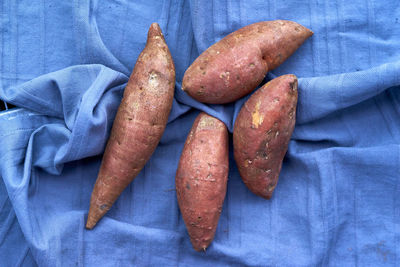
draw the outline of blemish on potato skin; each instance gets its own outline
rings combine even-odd
[[[259,158],[268,159],[268,154],[266,150],[262,149],[258,151],[257,150],[257,155]]]
[[[290,87],[292,91],[296,91],[297,89],[297,80],[295,81],[290,83]]]
[[[258,101],[255,106],[255,108],[253,112],[252,113],[252,125],[254,128],[258,128],[263,122],[264,118],[263,114],[260,114],[259,109],[260,111],[261,101]]]
[[[249,160],[245,160],[243,166],[247,168],[249,166],[248,161]]]
[[[230,78],[230,72],[228,71],[227,71],[220,73],[220,76],[218,76],[222,79],[224,79],[229,80]]]
[[[200,120],[197,127],[197,130],[201,130],[207,128],[207,127],[214,128],[216,126],[215,122],[216,122],[214,118],[210,116],[202,116]]]
[[[271,192],[275,189],[276,185],[277,184],[269,184],[268,187],[268,192]]]
[[[289,118],[292,119],[293,117],[293,109],[291,109],[288,115],[289,115]]]
[[[101,210],[108,210],[109,208],[107,204],[103,204],[99,207],[100,209]]]

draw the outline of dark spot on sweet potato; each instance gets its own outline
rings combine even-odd
[[[266,151],[263,149],[266,147],[264,146],[261,147],[265,147],[263,148],[262,148],[256,152],[257,156],[260,158],[268,159],[268,155]]]
[[[108,205],[106,204],[104,204],[100,206],[101,211],[102,210],[104,210],[108,209]]]
[[[297,82],[291,82],[289,85],[292,91],[298,90],[297,89]]]
[[[190,185],[187,181],[186,186],[186,187],[189,191],[191,189]]]
[[[198,220],[201,220],[203,218],[200,216],[198,216]]]

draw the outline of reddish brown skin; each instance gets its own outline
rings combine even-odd
[[[193,98],[203,103],[216,104],[222,104],[232,102],[246,95],[252,91],[261,83],[268,71],[273,70],[281,64],[301,46],[303,42],[314,33],[305,27],[295,22],[282,20],[275,21],[267,21],[255,23],[244,27],[228,35],[224,38],[210,47],[199,56],[186,71],[182,83],[182,89]]]
[[[176,189],[179,207],[194,249],[197,251],[205,250],[210,244],[214,237],[226,193],[229,166],[228,145],[228,133],[225,124],[217,119],[205,113],[200,113],[196,119],[188,136],[180,159],[176,175]]]
[[[242,179],[246,185],[253,193],[266,199],[270,199],[277,184],[283,161],[295,124],[297,99],[298,95],[297,90],[297,78],[293,75],[283,75],[271,81],[259,89],[245,102],[238,115],[235,122],[233,134],[234,156],[236,162]]]
[[[158,23],[153,23],[150,27],[145,48],[139,56],[124,92],[123,98],[118,110],[104,154],[97,180],[92,194],[86,228],[92,229],[111,207],[122,192],[140,172],[156,148],[164,131],[172,105],[175,82],[175,68],[171,55]]]

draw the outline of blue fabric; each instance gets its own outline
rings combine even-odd
[[[0,98],[21,108],[0,113],[0,266],[221,266],[400,266],[400,7],[397,1],[364,0],[342,1],[206,1],[150,0],[92,1],[19,1],[5,0],[0,3],[1,30]],[[205,254],[196,252],[192,248],[177,205],[174,180],[176,168],[186,136],[200,109],[222,119],[231,131],[236,116],[246,97],[228,105],[206,105],[196,102],[180,90],[180,84],[185,70],[198,54],[230,32],[253,22],[274,19],[294,20],[313,30],[315,34],[286,62],[267,76],[266,80],[287,73],[295,73],[299,78],[299,101],[296,127],[285,158],[279,182],[272,199],[267,201],[252,194],[241,181],[233,159],[231,146],[228,190],[214,241]],[[101,157],[125,84],[139,54],[144,47],[148,26],[155,21],[159,23],[165,35],[176,65],[177,77],[174,103],[166,130],[156,151],[141,173],[122,195],[93,231],[84,230],[91,193],[99,167]]]

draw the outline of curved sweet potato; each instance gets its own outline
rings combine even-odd
[[[270,198],[277,183],[283,160],[285,154],[295,125],[297,98],[297,78],[293,75],[284,75],[274,79],[256,91],[245,103],[241,109],[235,121],[233,135],[234,157],[243,181],[252,192],[266,199]]]
[[[186,71],[182,83],[182,89],[195,99],[201,102],[213,104],[221,104],[234,101],[254,90],[261,82],[264,78],[267,72],[274,69],[286,60],[289,56],[293,54],[302,43],[314,33],[296,22],[281,20],[275,21],[267,21],[255,23],[244,27],[228,35],[210,47],[197,58]]]
[[[122,192],[139,173],[155,150],[164,131],[172,105],[175,82],[175,68],[171,55],[158,23],[153,23],[149,28],[146,46],[139,56],[124,92],[123,98],[118,110],[104,154],[100,170],[91,198],[86,228],[90,229],[94,227],[98,221],[110,208]]]
[[[176,175],[176,189],[179,206],[194,249],[198,251],[206,249],[214,238],[226,192],[229,163],[228,146],[228,133],[225,124],[217,119],[204,113],[200,113],[196,119],[188,136],[180,159]]]

